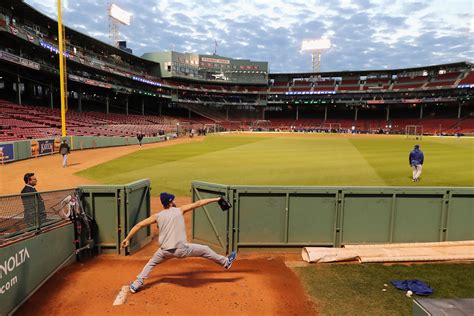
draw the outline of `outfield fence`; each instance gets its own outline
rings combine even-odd
[[[66,137],[53,137],[45,139],[24,140],[18,141],[4,142],[0,143],[0,164],[42,156],[55,154],[59,152],[59,146],[62,140],[67,140],[72,150],[79,150],[132,145],[137,145],[138,141],[136,137],[118,137],[96,136],[70,136]],[[151,137],[146,137],[142,139],[142,144],[161,142],[174,137],[174,135],[166,135]]]
[[[219,196],[225,196],[235,205],[229,212],[222,212],[217,205],[211,204],[193,212],[193,239],[208,244],[218,250],[229,252],[233,250],[274,248],[287,249],[311,246],[336,247],[352,244],[457,241],[474,239],[474,188],[404,187],[307,187],[222,185],[195,181],[192,185],[193,200]]]

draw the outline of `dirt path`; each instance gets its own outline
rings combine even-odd
[[[19,161],[10,164],[0,165],[0,194],[4,195],[9,194],[18,194],[24,186],[23,175],[28,172],[34,172],[38,180],[37,191],[45,191],[58,189],[73,188],[80,185],[97,183],[92,180],[82,178],[74,175],[74,173],[111,160],[137,151],[185,143],[203,141],[204,137],[195,137],[193,138],[181,138],[159,143],[147,144],[141,148],[137,145],[103,148],[90,150],[72,151],[68,158],[69,164],[69,168],[62,168],[62,156],[58,154]]]
[[[284,263],[289,260],[300,260],[299,255],[259,254],[244,254],[240,253],[231,270],[227,271],[203,258],[172,259],[156,267],[143,290],[137,294],[129,295],[124,305],[116,306],[112,305],[122,286],[129,284],[136,276],[158,247],[156,227],[152,227],[153,241],[132,256],[104,255],[98,256],[85,263],[76,263],[62,269],[43,285],[15,314],[20,315],[49,315],[155,315],[160,314],[183,315],[193,314],[198,315],[315,315],[317,309],[305,293],[300,281]],[[134,146],[101,149],[73,152],[70,158],[71,167],[61,168],[61,156],[55,155],[22,161],[0,167],[1,177],[0,194],[17,194],[23,186],[22,176],[26,172],[35,172],[38,178],[38,189],[42,191],[74,187],[95,182],[73,175],[78,171],[139,150],[203,140],[200,138],[188,139],[184,138],[166,142],[146,145],[144,149]],[[152,198],[152,212],[162,210],[158,198]],[[180,197],[175,200],[179,206],[191,202],[190,197]],[[191,232],[191,215],[189,212],[185,217],[189,239]]]

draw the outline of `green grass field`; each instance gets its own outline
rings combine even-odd
[[[274,185],[360,186],[472,186],[474,177],[474,139],[466,138],[459,139],[449,138],[425,137],[420,141],[408,140],[403,136],[372,136],[285,134],[266,135],[252,134],[209,135],[203,142],[198,142],[151,149],[144,149],[126,156],[94,167],[78,173],[79,176],[92,179],[104,184],[122,184],[145,178],[151,178],[154,196],[163,191],[169,191],[183,197],[190,194],[191,181],[196,180],[227,184]],[[408,153],[417,142],[426,155],[420,183],[414,183],[410,181],[411,171],[408,161]]]
[[[416,294],[411,298],[405,297],[405,291],[399,290],[390,284],[390,280],[405,280],[416,279],[424,281],[433,289],[433,294],[427,298],[474,298],[474,277],[472,264],[417,264],[409,266],[401,265],[386,266],[379,264],[324,264],[301,268],[293,268],[302,281],[308,293],[313,297],[319,308],[321,315],[411,315],[413,297],[417,298]]]

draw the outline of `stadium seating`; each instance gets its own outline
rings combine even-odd
[[[138,133],[142,133],[149,136],[158,134],[163,131],[168,132],[172,132],[176,130],[177,119],[169,117],[156,116],[129,115],[114,113],[107,114],[98,112],[85,112],[81,113],[72,111],[68,111],[66,115],[67,125],[67,130],[69,135],[103,136],[134,136]],[[52,109],[39,106],[32,106],[20,105],[6,101],[0,100],[0,141],[48,138],[61,135],[61,114],[59,109]]]
[[[474,71],[471,71],[465,78],[461,80],[459,84],[474,84]]]

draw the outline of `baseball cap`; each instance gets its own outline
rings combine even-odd
[[[162,192],[161,194],[160,192],[160,198],[161,204],[165,207],[169,205],[175,198],[176,197],[172,194],[166,192]]]
[[[417,143],[414,147],[415,148],[419,148],[420,147]]]

